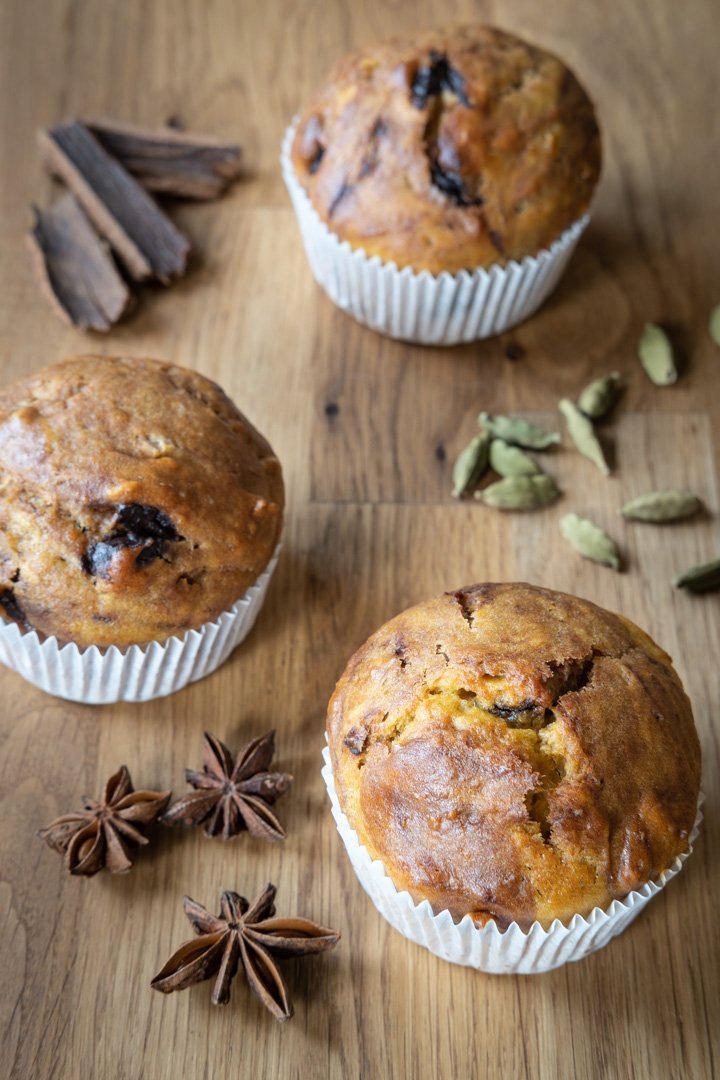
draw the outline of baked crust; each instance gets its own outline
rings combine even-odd
[[[123,646],[163,639],[216,618],[246,591],[269,562],[282,528],[283,484],[280,465],[270,446],[215,383],[190,370],[149,359],[82,356],[57,363],[0,391],[0,600],[4,616],[67,643]]]
[[[600,136],[592,103],[573,73],[558,58],[493,27],[470,25],[427,31],[360,49],[340,59],[300,119],[291,149],[295,173],[323,221],[339,237],[372,256],[433,274],[485,267],[534,254],[547,247],[586,212],[600,173]]]
[[[700,773],[700,750],[690,705],[668,655],[630,621],[578,598],[524,584],[482,584],[435,598],[403,612],[377,631],[352,657],[334,692],[328,711],[329,743],[338,797],[348,819],[373,858],[381,859],[396,886],[459,918],[469,913],[480,923],[494,918],[499,925],[561,922],[606,905],[656,876],[686,849],[696,812]]]

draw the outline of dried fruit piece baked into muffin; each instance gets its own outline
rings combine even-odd
[[[547,247],[586,212],[598,179],[601,159],[599,132],[593,105],[573,73],[556,57],[496,28],[472,25],[423,32],[357,50],[339,61],[300,118],[291,151],[295,172],[321,219],[342,239],[385,261],[435,273],[485,267],[534,254]]]
[[[329,704],[328,731],[335,783],[342,808],[373,859],[380,859],[396,887],[458,918],[469,913],[480,925],[493,918],[499,926],[544,924],[603,908],[659,874],[687,849],[699,793],[700,750],[689,701],[667,655],[637,626],[584,600],[524,584],[483,584],[441,596],[407,610],[377,631],[351,659]]]
[[[66,643],[122,646],[164,639],[213,620],[246,592],[269,562],[281,533],[284,495],[280,465],[270,446],[215,383],[192,371],[155,360],[85,356],[61,361],[0,391],[0,603],[3,616]]]

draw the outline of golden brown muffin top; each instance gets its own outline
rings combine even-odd
[[[417,271],[454,272],[520,259],[546,248],[586,212],[600,172],[600,139],[593,106],[577,79],[558,58],[509,34],[489,27],[473,25],[426,31],[357,50],[339,61],[300,119],[292,147],[294,170],[320,217],[336,235],[368,253]]]
[[[281,531],[283,500],[282,470],[271,448],[217,385],[195,372],[150,359],[83,356],[58,362],[0,391],[0,602],[5,616],[63,642],[119,646],[163,639],[216,618],[246,591],[270,560]]]
[[[405,611],[378,630],[353,656],[337,686],[328,709],[329,741],[338,796],[349,820],[373,858],[381,859],[396,886],[459,918],[468,913],[480,923],[494,918],[502,928],[515,921],[526,929],[536,920],[545,925],[602,907],[655,877],[686,849],[696,813],[700,772],[700,750],[689,701],[667,655],[635,624],[579,598],[525,584],[481,584],[440,596]]]

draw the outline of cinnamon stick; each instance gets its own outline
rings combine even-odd
[[[149,128],[103,119],[88,121],[87,126],[107,151],[119,161],[148,190],[172,196],[200,199],[212,199],[220,195],[241,172],[241,148],[235,144],[220,141],[210,136],[193,133],[171,127]]]
[[[105,332],[120,319],[132,304],[132,297],[117,269],[106,245],[97,235],[84,212],[72,194],[66,193],[45,211],[34,207],[35,225],[27,237],[38,279],[56,314],[66,323],[82,328]]]
[[[51,171],[63,180],[75,195],[95,227],[110,243],[134,279],[139,281],[154,277],[166,284],[173,278],[184,274],[190,246],[189,242],[130,173],[107,152],[82,123],[72,121],[39,133],[39,142],[44,159]]]

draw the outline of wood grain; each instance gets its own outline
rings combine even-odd
[[[717,466],[720,443],[720,354],[704,329],[717,293],[720,148],[715,121],[718,15],[714,0],[603,3],[447,0],[441,17],[488,19],[555,49],[577,67],[598,104],[605,135],[605,171],[593,221],[558,292],[535,318],[500,340],[444,351],[389,342],[352,323],[319,292],[308,271],[276,165],[282,130],[328,64],[351,45],[438,19],[433,3],[193,0],[7,0],[0,5],[0,360],[3,382],[71,352],[96,351],[167,357],[217,378],[273,443],[284,464],[289,494],[288,541],[255,633],[215,676],[169,699],[141,706],[83,707],[48,698],[8,671],[0,671],[0,956],[1,1072],[11,1078],[342,1077],[712,1078],[720,1068],[720,936],[714,898],[720,893],[718,816],[720,601],[673,592],[667,580],[679,568],[720,551]],[[325,704],[345,660],[370,631],[401,608],[435,592],[479,580],[517,577],[577,592],[634,617],[673,653],[692,697],[704,749],[706,824],[688,868],[619,940],[584,962],[538,978],[492,977],[444,964],[396,934],[379,918],[356,881],[334,830],[319,772]],[[35,130],[71,116],[106,115],[149,126],[178,115],[191,128],[241,142],[251,174],[216,204],[172,208],[173,218],[191,238],[198,257],[188,277],[168,290],[147,289],[136,317],[101,340],[58,324],[36,289],[22,245],[32,201],[47,204],[52,186],[36,159]],[[60,862],[33,834],[125,761],[138,785],[183,789],[182,768],[197,765],[205,726],[233,745],[276,726],[280,767],[296,774],[295,787],[277,808],[290,830],[286,844],[228,843],[162,830],[125,879],[64,880]],[[302,913],[344,931],[335,953],[287,966],[297,1016],[281,1028],[237,982],[229,1008],[212,1008],[206,986],[166,998],[149,990],[149,979],[188,932],[180,903],[183,892],[212,907],[224,886],[253,894],[267,879],[277,883],[279,912]],[[608,482],[566,447],[546,459],[566,495],[556,506],[530,515],[503,515],[449,498],[450,459],[472,432],[480,408],[552,418],[557,400],[611,367],[626,373],[628,387],[617,414],[604,426],[619,468]],[[651,486],[688,483],[707,501],[705,518],[662,529],[623,522],[616,512],[625,499]],[[645,320],[663,320],[680,331],[686,370],[676,387],[659,391],[641,374],[634,345]],[[579,559],[563,545],[556,519],[570,509],[591,515],[618,536],[628,567],[620,576]],[[523,346],[522,360],[505,358],[509,341]]]

